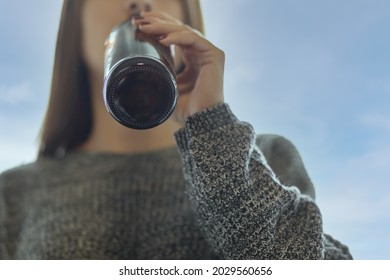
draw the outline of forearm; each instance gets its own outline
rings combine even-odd
[[[251,126],[238,120],[230,111],[228,105],[224,104],[190,117],[187,121],[185,128],[176,134],[178,144],[183,157],[185,175],[187,182],[188,193],[199,216],[207,236],[214,246],[225,258],[238,259],[272,259],[305,258],[318,259],[323,257],[323,239],[321,214],[314,202],[308,197],[301,195],[298,189],[284,187],[278,182],[273,173],[267,165],[261,152],[255,145],[255,134]]]

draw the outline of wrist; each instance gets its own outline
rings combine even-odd
[[[190,115],[185,121],[185,129],[189,131],[189,133],[193,135],[197,135],[208,132],[233,123],[239,121],[233,113],[230,108],[228,104],[221,102]]]

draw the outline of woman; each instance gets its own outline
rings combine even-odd
[[[40,152],[37,162],[4,173],[0,178],[0,257],[6,259],[289,259],[347,259],[351,257],[347,247],[323,233],[321,214],[314,201],[314,191],[298,154],[293,146],[282,137],[264,135],[257,138],[250,125],[239,121],[224,102],[223,89],[224,54],[198,32],[203,30],[199,0],[169,0],[145,1],[67,0],[64,4],[57,45],[50,102],[42,131]],[[107,113],[102,102],[104,42],[113,27],[135,13],[143,15],[133,19],[133,23],[144,33],[155,35],[163,45],[176,47],[177,80],[180,94],[177,107],[171,118],[159,127],[145,131],[131,130],[116,123]]]

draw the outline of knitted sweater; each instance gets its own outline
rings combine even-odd
[[[222,104],[189,117],[184,128],[175,134],[178,147],[140,154],[122,154],[73,152],[61,158],[42,158],[30,164],[3,173],[0,177],[0,259],[324,259],[351,259],[348,248],[323,232],[321,214],[314,200],[300,192],[298,188],[281,185],[256,143],[256,136],[251,126],[237,119],[226,104]]]

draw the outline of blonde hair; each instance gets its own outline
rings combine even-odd
[[[87,69],[83,61],[81,47],[81,13],[83,1],[77,0],[64,0],[58,34],[54,62],[52,77],[50,96],[45,118],[41,129],[40,138],[39,157],[46,156],[55,156],[57,152],[62,154],[70,151],[84,142],[90,134],[93,121],[91,105],[89,85]],[[203,21],[200,3],[200,0],[181,0],[184,10],[186,20],[185,23],[204,33]]]

